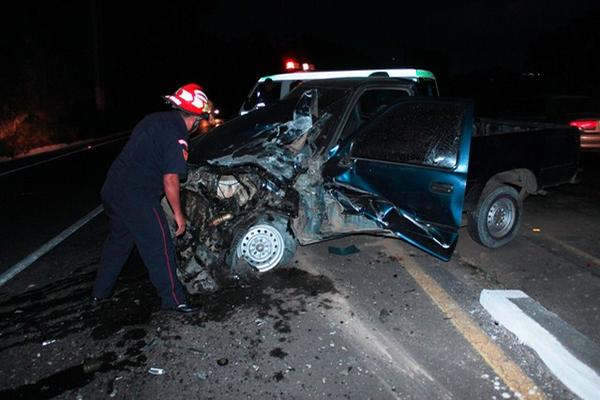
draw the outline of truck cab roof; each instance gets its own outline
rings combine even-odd
[[[298,80],[310,80],[321,79],[344,78],[377,77],[406,78],[416,79],[417,78],[424,78],[435,79],[434,73],[421,69],[405,68],[400,69],[373,69],[351,70],[329,71],[318,71],[298,72],[270,75],[259,78],[258,83],[263,82],[268,79],[275,81]]]
[[[436,78],[434,74],[428,70],[411,68],[401,68],[397,69],[371,69],[328,71],[316,71],[284,73],[264,76],[258,79],[240,109],[240,116],[251,111],[286,97],[295,87],[307,81],[313,81],[354,78],[361,79],[406,79],[418,84],[420,88],[419,94],[431,96],[439,96]]]

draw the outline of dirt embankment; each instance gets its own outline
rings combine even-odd
[[[0,159],[6,158],[10,158],[28,153],[33,149],[47,146],[73,142],[78,139],[77,130],[53,120],[43,113],[21,113],[13,115],[7,116],[0,121]]]

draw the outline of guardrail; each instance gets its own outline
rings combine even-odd
[[[29,156],[20,157],[12,160],[5,161],[0,163],[0,177],[8,175],[49,162],[85,151],[89,151],[93,149],[126,139],[130,135],[131,131],[122,131],[97,139],[91,139],[71,144],[56,150]]]

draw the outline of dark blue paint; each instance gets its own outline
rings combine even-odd
[[[382,229],[381,233],[396,236],[445,261],[449,259],[455,247],[462,216],[469,157],[469,151],[473,128],[473,107],[465,105],[466,108],[458,151],[457,164],[453,170],[417,165],[370,160],[350,157],[352,143],[352,139],[330,151],[331,158],[325,171],[335,186],[360,207],[363,215],[378,222]],[[448,185],[453,188],[452,193],[442,193],[432,190],[433,183]],[[349,160],[344,163],[339,162],[344,159]]]

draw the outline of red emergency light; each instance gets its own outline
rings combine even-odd
[[[573,126],[578,128],[581,130],[596,130],[598,126],[598,120],[577,120],[570,122],[569,126]]]
[[[284,69],[287,71],[300,71],[298,70],[307,71],[311,71],[315,70],[315,68],[314,64],[306,62],[301,63],[292,58],[289,58],[285,60],[284,65]]]
[[[285,62],[285,70],[299,70],[300,68],[300,63],[292,59],[287,59]]]

